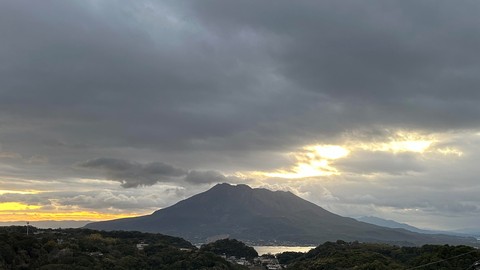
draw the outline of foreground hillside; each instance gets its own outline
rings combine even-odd
[[[421,247],[401,247],[382,244],[370,244],[354,242],[350,243],[342,241],[328,242],[317,247],[306,253],[285,252],[276,256],[282,264],[288,265],[288,269],[299,270],[330,269],[353,269],[360,270],[364,269],[385,270],[401,270],[410,269],[435,270],[439,269],[450,270],[462,270],[469,269],[474,270],[473,264],[480,259],[480,251],[472,247],[464,246],[434,245],[425,245]]]
[[[186,239],[194,243],[205,243],[208,239],[221,235],[256,244],[314,245],[339,239],[347,241],[378,242],[402,245],[442,244],[460,244],[477,245],[476,239],[442,235],[429,235],[411,232],[406,230],[387,228],[366,223],[334,214],[289,192],[273,191],[241,185],[219,184],[207,191],[196,195],[171,206],[157,211],[150,215],[88,224],[87,228],[102,230],[134,230],[178,236]]]
[[[72,270],[113,269],[119,270],[156,269],[246,269],[239,266],[231,264],[213,253],[200,250],[184,239],[164,235],[135,232],[100,232],[86,229],[46,230],[39,230],[31,227],[30,234],[26,236],[25,227],[0,227],[0,269],[22,269],[61,270],[68,269]]]
[[[254,249],[234,239],[224,239],[205,245],[198,249],[184,239],[158,234],[118,231],[108,232],[83,229],[71,229],[41,230],[31,227],[30,234],[26,235],[25,227],[0,227],[0,269],[78,270],[107,269],[125,270],[148,269],[174,269],[193,270],[224,269],[228,270],[265,269],[274,265],[279,269],[283,268],[302,270],[316,269],[395,270],[415,269],[419,266],[426,270],[440,269],[453,270],[476,269],[472,266],[480,257],[480,250],[468,246],[426,245],[419,247],[401,247],[392,245],[337,241],[324,243],[306,253],[286,252],[281,254],[258,257]],[[241,266],[236,263],[243,263],[250,266]]]

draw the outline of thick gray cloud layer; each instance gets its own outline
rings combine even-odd
[[[37,144],[59,141],[69,146],[151,147],[163,150],[218,148],[225,150],[283,148],[285,144],[300,144],[306,139],[330,136],[349,129],[391,125],[437,129],[452,128],[476,128],[478,124],[478,55],[476,51],[480,42],[477,28],[479,4],[475,2],[455,3],[448,1],[429,2],[405,1],[299,1],[293,5],[290,1],[263,2],[253,1],[214,1],[178,3],[168,1],[161,4],[145,1],[122,3],[114,1],[50,1],[46,3],[2,1],[0,31],[3,40],[0,55],[2,61],[0,103],[3,127],[8,127],[2,134],[2,143],[14,143],[20,139]],[[34,127],[35,133],[18,138],[19,131]]]
[[[480,1],[383,1],[378,0],[274,1],[127,1],[63,1],[59,0],[33,1],[4,0],[0,2],[0,174],[5,179],[27,179],[42,182],[101,177],[120,182],[125,187],[139,187],[162,183],[174,183],[197,190],[200,185],[223,181],[244,181],[227,175],[239,171],[271,171],[291,165],[291,160],[285,154],[308,144],[340,143],[348,136],[363,141],[376,141],[389,136],[384,130],[415,130],[425,133],[476,133],[480,128],[480,55],[476,52],[480,46]],[[335,166],[357,176],[385,174],[389,177],[408,177],[413,174],[428,178],[437,176],[435,172],[443,163],[412,154],[372,153],[354,152],[350,158],[336,161]],[[478,170],[473,163],[479,150],[477,142],[468,144],[460,139],[455,141],[469,150],[458,165],[465,169],[449,173],[470,185]],[[419,180],[425,190],[436,189],[435,183]]]

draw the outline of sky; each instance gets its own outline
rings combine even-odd
[[[422,228],[449,229],[476,227],[480,222],[480,189],[478,161],[480,154],[480,1],[411,0],[237,1],[214,0],[194,1],[44,0],[2,0],[0,6],[0,221],[81,220],[102,220],[148,214],[223,182],[290,191],[335,213],[350,217],[377,216],[411,224]]]

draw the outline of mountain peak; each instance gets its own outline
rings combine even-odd
[[[253,188],[246,184],[237,184],[223,183],[219,183],[214,186],[210,189],[205,192],[207,192],[219,190],[222,191],[228,190],[235,191],[246,191],[259,192],[274,193],[278,193],[289,194],[295,196],[292,192],[288,191],[276,190],[270,190],[266,188],[262,188],[256,187],[258,188]]]
[[[250,190],[253,189],[249,186],[245,184],[238,184],[234,185],[229,183],[219,183],[212,187],[210,190],[214,190],[229,189],[246,189]]]

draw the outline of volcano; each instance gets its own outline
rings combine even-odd
[[[217,185],[206,191],[179,202],[169,207],[156,211],[150,215],[90,223],[84,227],[99,230],[114,230],[137,231],[165,234],[184,238],[194,243],[203,243],[210,239],[225,237],[235,238],[252,244],[303,245],[315,245],[329,241],[337,240],[384,243],[401,245],[444,244],[466,244],[471,245],[477,241],[473,238],[415,233],[404,229],[392,229],[362,222],[332,213],[315,204],[301,198],[290,192],[276,191],[260,188],[252,188],[246,185],[232,185],[224,183]]]

